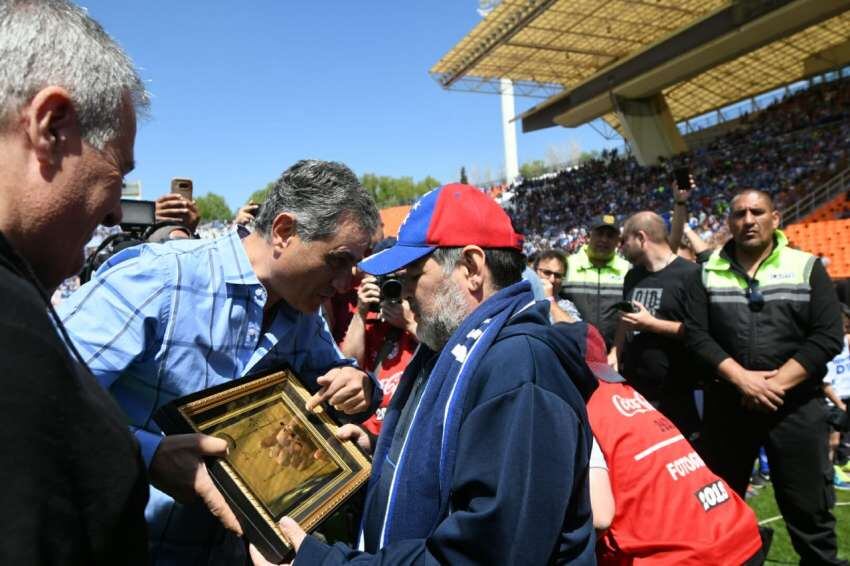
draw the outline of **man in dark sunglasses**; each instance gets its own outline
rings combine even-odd
[[[777,502],[786,522],[793,546],[801,558],[801,564],[847,564],[836,557],[835,519],[830,510],[834,500],[828,457],[826,412],[820,389],[827,362],[842,349],[842,329],[837,295],[823,265],[812,255],[789,247],[787,239],[778,228],[780,217],[768,193],[746,188],[731,199],[728,224],[732,239],[712,256],[688,282],[686,337],[688,349],[715,368],[717,379],[706,387],[704,421],[701,446],[702,456],[711,469],[726,480],[739,495],[744,495],[759,446],[766,447]]]

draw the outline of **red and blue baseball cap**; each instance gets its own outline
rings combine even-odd
[[[392,247],[365,259],[359,263],[359,269],[374,275],[382,275],[397,271],[427,255],[439,247],[460,247],[468,245],[476,245],[482,248],[509,248],[522,251],[523,237],[515,232],[510,219],[498,203],[477,188],[465,184],[455,183],[442,186],[425,194],[414,204],[400,227],[397,243]]]

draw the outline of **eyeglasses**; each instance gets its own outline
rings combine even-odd
[[[753,312],[760,312],[763,308],[765,304],[765,300],[763,295],[759,288],[759,282],[754,279],[748,279],[747,284],[746,295],[749,309]]]
[[[562,280],[565,275],[564,273],[556,272],[546,269],[538,268],[538,273],[547,278],[552,277],[557,280]]]

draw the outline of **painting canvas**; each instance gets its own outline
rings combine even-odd
[[[283,515],[293,517],[308,533],[368,480],[371,463],[354,443],[338,441],[335,436],[338,424],[325,412],[308,412],[303,408],[310,395],[292,372],[283,370],[269,375],[242,379],[176,400],[160,410],[154,418],[166,434],[200,432],[224,439],[228,444],[228,456],[208,462],[211,476],[236,513],[248,537],[270,561],[281,560],[288,555],[289,546],[275,525]]]

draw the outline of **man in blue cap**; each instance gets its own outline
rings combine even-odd
[[[358,549],[327,545],[306,534],[288,517],[279,525],[296,550],[296,564],[436,562],[454,564],[485,563],[594,563],[594,539],[587,487],[587,469],[591,440],[584,403],[597,384],[581,355],[575,332],[570,325],[550,326],[548,301],[534,302],[529,283],[520,280],[525,264],[521,242],[505,212],[488,196],[468,185],[450,184],[426,194],[414,206],[400,229],[398,244],[359,263],[362,270],[378,275],[405,270],[405,296],[416,316],[418,337],[423,344],[409,365],[388,411],[376,449]]]

